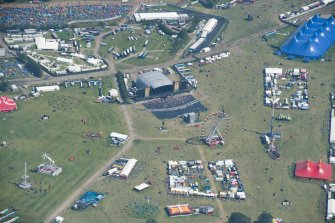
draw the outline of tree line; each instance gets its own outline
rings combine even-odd
[[[228,223],[272,223],[273,216],[269,213],[264,211],[258,216],[258,218],[256,221],[252,222],[251,218],[250,218],[243,214],[239,212],[236,212],[232,213],[228,220]],[[159,222],[154,219],[147,219],[146,223],[157,223]]]
[[[41,65],[29,57],[25,54],[23,53],[19,53],[18,55],[18,59],[23,63],[25,64],[27,68],[34,76],[38,77],[42,77],[43,74]]]

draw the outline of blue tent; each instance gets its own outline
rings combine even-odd
[[[329,19],[322,18],[317,14],[304,24],[297,29],[296,32],[289,37],[280,48],[281,53],[286,54],[289,58],[300,57],[304,58],[306,60],[313,60],[321,58],[330,47],[335,41],[335,20],[333,17],[327,18]]]

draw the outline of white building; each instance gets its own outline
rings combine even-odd
[[[58,85],[54,85],[50,86],[41,86],[33,88],[35,89],[35,92],[46,92],[59,91],[60,89]]]
[[[332,219],[335,215],[335,199],[332,198],[332,192],[330,191],[328,191],[327,209],[327,215],[326,219],[328,220]]]
[[[209,33],[212,32],[217,24],[218,20],[214,18],[209,19],[208,21],[205,25],[202,30],[204,33],[204,31]]]
[[[322,3],[326,5],[330,4],[331,3],[335,1],[333,0],[321,0]]]
[[[53,50],[57,51],[58,49],[58,42],[52,39],[46,39],[43,37],[36,37],[35,39],[35,43],[38,50]]]
[[[329,141],[331,144],[335,144],[335,117],[331,117],[330,130],[329,137]]]
[[[191,45],[189,49],[190,51],[194,51],[204,42],[205,38],[199,38],[198,40]]]
[[[135,190],[137,191],[141,191],[149,187],[150,187],[150,185],[145,183],[143,183],[139,185],[134,187]]]
[[[57,62],[67,63],[68,64],[72,64],[73,62],[73,60],[68,58],[58,57],[56,59]]]
[[[62,223],[64,220],[64,218],[60,216],[57,216],[54,220],[55,223]]]
[[[137,160],[133,158],[131,160],[130,158],[122,170],[120,174],[120,177],[123,178],[128,178],[131,172],[135,166],[137,162]]]
[[[213,31],[215,27],[217,24],[218,20],[214,18],[210,18],[212,19],[209,19],[203,28],[202,27],[200,38],[190,46],[189,50],[191,51],[195,51],[205,40],[208,34]]]
[[[127,141],[129,137],[128,135],[118,133],[114,132],[111,132],[110,137],[111,138],[115,138],[120,141]]]
[[[80,72],[81,72],[81,67],[78,65],[71,65],[68,67],[68,71],[73,73]]]
[[[281,68],[265,68],[265,74],[268,75],[272,76],[275,75],[282,75],[283,73],[283,69]]]
[[[35,29],[24,29],[24,33],[28,35],[33,34],[37,34],[37,30]]]
[[[92,58],[88,58],[87,60],[87,64],[88,63],[92,65],[96,66],[103,63],[103,61],[99,59]]]
[[[12,92],[16,92],[19,91],[18,87],[14,84],[13,83],[10,87],[10,89]]]
[[[136,22],[140,22],[143,20],[148,21],[157,19],[168,20],[183,20],[188,18],[188,15],[186,14],[177,14],[177,12],[156,12],[154,13],[135,13],[134,16]]]
[[[0,48],[0,57],[4,57],[6,53],[6,52],[5,48]]]
[[[112,90],[108,91],[109,95],[112,97],[118,97],[118,91],[115,89],[110,89]]]

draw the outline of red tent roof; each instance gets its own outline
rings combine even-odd
[[[2,96],[1,98],[0,96],[0,112],[9,112],[17,109],[17,106],[15,102],[11,99],[6,96]]]
[[[320,160],[319,162],[313,162],[309,160],[305,160],[307,161],[297,161],[296,164],[295,174],[297,177],[312,178],[317,179],[328,180],[332,179],[332,168],[331,164],[329,164],[325,163]]]

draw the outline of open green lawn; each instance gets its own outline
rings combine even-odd
[[[137,65],[141,66],[146,65],[161,63],[166,61],[171,58],[171,55],[169,54],[172,43],[172,38],[166,35],[164,36],[159,35],[154,29],[150,35],[144,35],[144,31],[143,26],[137,25],[132,25],[134,32],[127,31],[117,32],[116,35],[110,35],[101,41],[108,44],[100,47],[100,51],[101,55],[106,56],[112,53],[108,53],[108,49],[114,46],[114,51],[120,53],[129,48],[135,46],[136,50],[136,54],[132,54],[126,58],[119,59],[115,62],[122,64],[121,63],[132,65]],[[143,51],[147,52],[147,57],[144,59],[140,59],[136,57]],[[139,38],[136,40],[130,40],[127,38],[131,36]],[[144,50],[144,44],[148,40],[148,45]]]
[[[99,168],[103,162],[107,160],[119,149],[110,145],[107,139],[110,132],[115,131],[125,133],[125,126],[118,106],[109,104],[96,104],[92,101],[98,96],[98,88],[81,88],[77,85],[66,89],[62,89],[58,92],[44,93],[40,97],[18,103],[18,110],[9,114],[0,113],[0,135],[1,141],[7,141],[10,145],[0,148],[0,182],[1,186],[0,201],[0,210],[14,206],[22,222],[33,222],[42,221],[54,209],[76,188],[89,176]],[[63,168],[63,172],[57,177],[48,176],[37,173],[28,172],[36,190],[28,191],[17,189],[14,183],[20,179],[23,174],[24,162],[27,162],[29,170],[33,169],[43,162],[41,156],[43,152],[47,152],[56,163]],[[102,139],[85,139],[80,136],[84,131],[93,132],[104,131]],[[41,116],[45,114],[50,116],[49,121],[41,121]],[[85,117],[87,121],[86,126],[80,121]],[[69,161],[69,156],[75,156],[75,161]],[[111,79],[106,79],[106,85],[111,84]]]
[[[59,38],[59,39],[64,40],[67,42],[68,41],[72,38],[73,38],[73,32],[71,31],[64,30],[61,32],[56,32],[56,33]]]
[[[266,42],[271,46],[277,47],[279,48],[286,40],[289,36],[293,34],[296,29],[297,28],[292,26],[288,26],[282,29],[277,30],[277,33],[272,35],[270,35],[267,37],[266,38]]]

